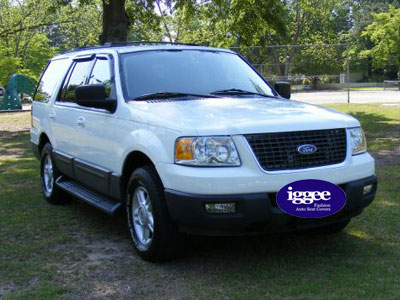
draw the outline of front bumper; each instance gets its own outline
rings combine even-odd
[[[275,197],[277,193],[262,193],[227,195],[199,195],[180,192],[168,189],[165,190],[165,195],[170,216],[178,225],[181,231],[192,234],[207,235],[242,235],[273,232],[281,232],[298,230],[316,227],[342,221],[359,215],[365,207],[369,205],[373,200],[375,196],[377,188],[377,180],[376,175],[359,180],[353,181],[339,185],[346,192],[347,200],[345,205],[342,210],[331,216],[319,219],[305,219],[292,216],[281,210],[276,204]],[[209,214],[205,212],[205,203],[222,203],[224,202],[236,202],[237,212],[233,214]],[[375,188],[368,194],[363,196],[363,187],[369,184],[373,184]]]

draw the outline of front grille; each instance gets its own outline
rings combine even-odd
[[[347,147],[346,138],[346,129],[330,129],[328,130],[300,131],[294,132],[265,133],[261,134],[249,134],[245,136],[253,151],[259,163],[264,170],[272,171],[309,168],[335,164],[341,163],[345,160]],[[317,151],[312,154],[300,154],[297,150],[298,147],[306,144],[311,144],[317,147]]]

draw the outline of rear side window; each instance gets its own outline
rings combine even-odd
[[[63,88],[59,101],[66,102],[75,102],[75,87],[86,84],[89,68],[93,60],[88,61],[77,61],[74,65],[70,70],[66,83]]]
[[[112,83],[111,72],[110,67],[110,63],[107,59],[103,58],[98,58],[95,64],[89,80],[89,84],[100,84],[105,86],[106,94],[107,98],[109,98],[111,93]]]
[[[44,102],[48,102],[51,98],[56,92],[56,88],[58,84],[64,76],[71,62],[67,59],[61,59],[59,60],[50,61],[45,70],[40,80],[34,97],[34,101]]]

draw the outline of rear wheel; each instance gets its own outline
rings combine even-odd
[[[47,201],[52,204],[64,204],[70,201],[70,196],[65,192],[56,186],[55,181],[60,175],[57,170],[54,162],[52,154],[53,150],[51,144],[47,143],[43,148],[41,155],[41,180],[43,193]]]
[[[176,256],[182,247],[182,237],[177,228],[170,218],[167,209],[162,184],[155,170],[152,166],[144,166],[134,171],[129,181],[127,188],[127,223],[132,242],[139,255],[144,259],[150,261],[158,261],[170,259]]]

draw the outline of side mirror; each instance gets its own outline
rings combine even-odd
[[[291,98],[291,87],[289,82],[276,82],[274,86],[274,88],[278,94],[284,98],[289,99]]]
[[[106,109],[110,111],[114,111],[116,107],[116,100],[108,100],[106,97],[106,91],[104,85],[99,84],[97,85],[80,85],[75,88],[75,97],[76,103],[82,106]]]

